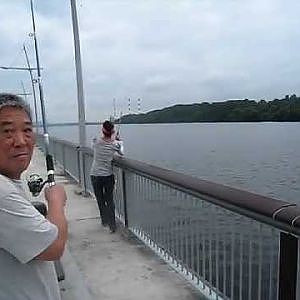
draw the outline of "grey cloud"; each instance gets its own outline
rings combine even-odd
[[[80,30],[86,106],[86,116],[88,120],[97,120],[108,117],[112,110],[112,99],[116,97],[118,109],[126,113],[128,97],[132,98],[132,108],[136,107],[136,98],[142,98],[142,110],[151,110],[178,103],[188,103],[200,101],[218,101],[237,98],[272,99],[290,93],[299,93],[299,78],[300,67],[298,56],[300,40],[298,30],[300,23],[298,16],[300,2],[293,0],[288,2],[281,0],[257,0],[237,1],[233,0],[139,1],[106,1],[87,0],[77,1]],[[72,32],[69,1],[52,0],[36,0],[37,27],[47,106],[48,119],[52,121],[72,121],[77,119],[77,104]],[[31,27],[28,0],[12,0],[0,2],[0,9],[9,12],[3,16],[4,26],[0,26],[0,33],[4,47],[0,47],[0,60],[2,64],[15,62],[19,64],[24,63],[24,57],[16,56],[25,38],[33,61],[32,41],[28,40],[27,35]],[[29,89],[28,74],[4,73],[0,69],[0,89],[20,90],[20,79],[26,80],[26,85]]]

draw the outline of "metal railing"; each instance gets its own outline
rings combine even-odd
[[[300,210],[296,205],[225,186],[125,158],[115,158],[114,165],[116,180],[115,199],[116,213],[123,224],[127,227],[167,262],[196,286],[209,299],[270,299],[291,300],[296,299],[299,285],[298,238],[300,231]],[[80,182],[84,191],[92,192],[89,171],[92,161],[92,150],[87,148],[80,149],[75,145],[65,141],[50,139],[50,150],[56,160],[64,167],[65,171]],[[83,152],[83,167],[80,171],[79,151]]]

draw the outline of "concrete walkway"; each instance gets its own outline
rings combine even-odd
[[[138,300],[142,299],[161,300],[169,299],[176,300],[182,299],[186,300],[205,299],[190,284],[184,280],[170,267],[160,259],[150,250],[124,229],[119,228],[115,234],[110,234],[107,228],[101,226],[97,204],[93,197],[83,197],[78,193],[79,187],[73,180],[64,176],[62,170],[56,167],[56,181],[64,185],[68,196],[66,211],[69,225],[69,237],[67,247],[62,262],[66,277],[61,283],[62,300],[92,300],[96,299],[107,300]],[[43,154],[36,148],[32,162],[29,169],[24,176],[34,173],[38,173],[46,178],[45,160]]]

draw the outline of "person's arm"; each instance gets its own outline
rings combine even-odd
[[[48,203],[48,209],[47,218],[52,224],[56,225],[58,229],[58,233],[57,237],[50,246],[38,255],[37,254],[36,259],[50,261],[59,259],[63,254],[68,234],[68,230],[67,221],[65,216],[64,209],[66,201],[66,195],[65,191],[63,187],[59,185],[56,185],[45,189],[45,197]]]

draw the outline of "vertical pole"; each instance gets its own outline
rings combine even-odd
[[[126,185],[126,179],[125,172],[122,168],[122,185],[123,193],[124,209],[124,217],[125,227],[128,228],[128,219],[127,202]]]
[[[279,285],[278,300],[296,300],[297,271],[298,261],[298,239],[292,235],[281,232],[280,235],[279,273]]]
[[[78,23],[76,4],[76,0],[70,0],[71,6],[72,21],[74,41],[75,60],[77,87],[78,110],[79,128],[80,159],[81,171],[80,177],[82,178],[85,177],[83,165],[83,156],[82,149],[86,144],[86,136],[85,117],[85,113],[84,92],[83,88],[82,67],[81,60],[80,43]],[[85,185],[85,179],[80,181]],[[87,187],[83,186],[85,192]]]

